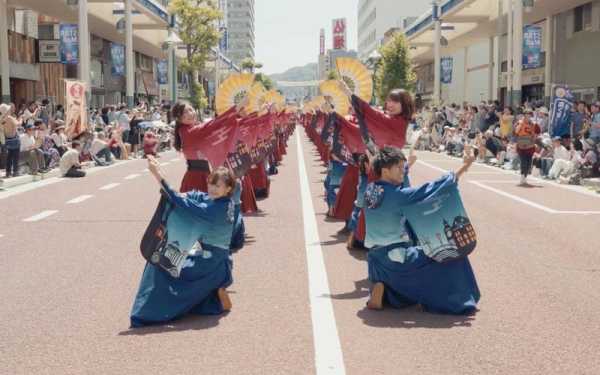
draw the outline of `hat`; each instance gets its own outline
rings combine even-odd
[[[545,114],[548,115],[549,113],[548,109],[544,106],[538,109],[539,113]]]
[[[1,104],[0,105],[0,116],[4,116],[8,113],[11,108],[12,107],[8,104],[3,103]]]
[[[563,139],[559,136],[556,136],[551,139],[554,141],[560,141]]]
[[[532,114],[533,112],[534,111],[530,108],[525,108],[523,111],[524,114]]]
[[[30,123],[26,123],[28,124],[24,125],[24,129],[27,130],[34,129],[34,125]]]

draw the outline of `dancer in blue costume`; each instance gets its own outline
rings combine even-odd
[[[168,230],[179,231],[178,239],[183,242],[178,244],[182,249],[191,248],[198,240],[203,247],[197,252],[190,251],[178,278],[173,277],[163,269],[148,263],[146,264],[130,316],[131,326],[136,327],[167,322],[179,318],[188,313],[207,315],[215,315],[231,309],[231,302],[225,289],[232,284],[232,264],[229,251],[233,228],[234,205],[230,197],[235,186],[235,177],[228,169],[220,167],[208,176],[208,193],[192,191],[183,194],[173,190],[164,179],[157,160],[150,156],[148,162],[149,170],[159,183],[168,200],[174,207],[167,223]]]
[[[454,173],[450,173],[434,181],[417,188],[403,187],[406,158],[398,148],[387,146],[379,151],[372,163],[374,171],[379,179],[368,185],[365,194],[365,207],[366,231],[365,246],[371,248],[368,257],[369,280],[373,283],[370,300],[367,305],[370,309],[381,309],[384,302],[396,308],[419,304],[427,311],[452,314],[466,314],[475,310],[480,294],[475,277],[468,259],[464,258],[444,263],[437,263],[428,257],[420,246],[416,246],[411,231],[410,224],[403,215],[402,208],[424,200],[435,195],[438,190],[458,182],[459,178],[466,172],[474,160],[472,156],[465,157],[463,166]]]
[[[234,221],[232,237],[230,245],[230,250],[237,250],[243,247],[245,240],[245,226],[243,216],[241,212],[241,201],[242,187],[241,182],[237,179],[235,186],[234,191],[231,198],[234,204]]]

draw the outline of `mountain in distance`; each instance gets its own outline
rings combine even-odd
[[[291,68],[282,73],[275,74],[271,74],[269,77],[274,81],[308,81],[315,80],[317,76],[317,63],[310,63],[303,66]]]

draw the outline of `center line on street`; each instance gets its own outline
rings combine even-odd
[[[93,195],[82,195],[80,196],[75,198],[67,202],[67,204],[75,204],[83,202],[93,197]]]
[[[304,225],[305,246],[308,268],[309,294],[313,332],[316,371],[317,375],[329,374],[344,375],[345,371],[342,351],[337,329],[333,307],[331,302],[329,284],[317,227],[316,217],[311,196],[299,131],[297,131],[296,136],[302,208]]]
[[[127,176],[123,179],[127,180],[131,180],[136,178],[140,176],[140,174],[131,174]]]
[[[44,219],[57,213],[59,211],[57,210],[47,210],[39,213],[23,220],[23,222],[36,222]]]
[[[120,183],[113,183],[109,184],[99,188],[99,190],[109,190],[114,188],[120,185]]]

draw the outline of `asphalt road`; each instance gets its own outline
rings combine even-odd
[[[600,196],[582,190],[539,181],[534,188],[518,188],[516,175],[476,164],[460,183],[464,202],[478,235],[478,250],[470,257],[483,295],[477,315],[466,317],[434,315],[411,309],[374,312],[365,309],[368,293],[366,254],[346,251],[344,239],[336,236],[343,223],[325,220],[322,186],[324,168],[300,129],[291,139],[280,173],[272,178],[271,197],[259,202],[260,213],[245,218],[249,238],[246,246],[234,255],[234,284],[230,289],[233,311],[221,317],[191,317],[160,327],[130,330],[128,317],[144,264],[138,249],[142,233],[158,202],[158,188],[142,159],[107,168],[79,180],[58,180],[0,193],[0,243],[3,271],[0,275],[0,374],[326,374],[600,374],[600,229]],[[414,184],[430,180],[461,164],[443,155],[423,152],[411,173]],[[167,178],[177,187],[185,169],[184,161],[172,152],[162,157]],[[312,197],[313,211],[302,199],[302,180],[308,181],[305,199]],[[342,365],[325,367],[329,358]]]

